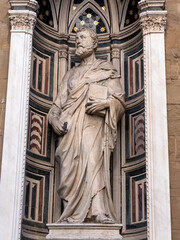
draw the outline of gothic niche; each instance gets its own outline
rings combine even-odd
[[[118,0],[113,2],[105,0],[74,0],[69,1],[39,0],[38,18],[33,37],[33,55],[31,77],[29,107],[29,123],[26,162],[26,171],[22,235],[22,239],[44,239],[48,232],[46,224],[57,221],[59,215],[63,211],[61,203],[57,197],[58,179],[58,163],[54,160],[54,156],[56,141],[56,137],[47,121],[47,115],[51,105],[54,100],[63,76],[69,69],[78,64],[78,60],[75,55],[75,36],[77,29],[83,26],[91,28],[98,34],[99,44],[96,53],[96,58],[111,61],[116,68],[122,79],[121,83],[125,91],[126,97],[126,110],[125,115],[121,120],[119,124],[117,145],[111,161],[111,175],[112,195],[113,201],[118,217],[118,221],[123,224],[122,234],[125,240],[130,235],[137,239],[146,239],[147,212],[146,209],[146,180],[145,157],[145,143],[144,98],[143,48],[142,35],[140,28],[137,4],[138,0]]]

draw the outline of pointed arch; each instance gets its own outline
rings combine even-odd
[[[105,6],[104,5],[104,2],[106,1],[103,0],[93,0],[101,7]],[[73,3],[73,5],[77,5],[82,3],[84,0],[74,0]]]
[[[102,4],[98,3],[98,0],[83,0],[82,2],[76,5],[74,5],[74,1],[71,1],[70,17],[69,22],[70,23],[74,17],[76,13],[80,11],[82,7],[83,7],[87,4],[89,3],[93,5],[94,5],[94,7],[98,9],[98,11],[102,13],[102,15],[104,15],[105,19],[106,17],[109,22],[109,15],[107,9],[108,5],[107,7],[107,0],[103,0],[104,4],[102,7]]]
[[[129,27],[132,24],[136,22],[139,18],[138,8],[138,4],[139,0],[129,0],[124,3],[124,7],[121,21],[120,26],[121,29],[125,27]]]
[[[70,22],[69,25],[68,30],[69,28],[69,33],[71,33],[74,27],[78,20],[87,10],[88,9],[92,9],[90,10],[94,13],[94,17],[96,14],[97,18],[97,21],[103,25],[100,26],[105,28],[105,31],[101,32],[104,33],[104,32],[108,33],[110,32],[109,28],[109,24],[106,17],[104,15],[99,8],[98,8],[93,4],[90,2],[86,2],[86,4],[82,6],[81,6],[80,10],[79,7]],[[89,12],[85,13],[88,14],[88,13]],[[96,21],[95,19],[94,21]]]
[[[53,1],[51,0],[42,0],[44,1],[38,0],[39,7],[38,14],[38,19],[45,24],[53,28],[56,28],[57,26],[57,17],[55,11],[54,4],[53,6]]]
[[[126,16],[124,24],[125,27],[128,26],[133,23],[139,18],[138,9],[138,4],[139,0],[130,0],[128,6],[126,14]]]

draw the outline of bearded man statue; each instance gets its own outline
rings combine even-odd
[[[76,35],[76,56],[82,60],[79,66],[73,68],[66,73],[59,87],[59,91],[56,99],[49,112],[49,122],[52,126],[54,131],[58,136],[58,144],[55,155],[56,159],[60,165],[60,184],[58,193],[64,204],[64,210],[57,222],[78,223],[86,222],[101,223],[116,223],[116,217],[111,196],[109,164],[110,160],[110,156],[115,146],[117,135],[117,123],[124,113],[125,108],[124,99],[124,94],[120,84],[120,79],[116,70],[111,63],[104,60],[96,59],[95,52],[98,42],[96,33],[92,30],[87,28],[80,28]]]

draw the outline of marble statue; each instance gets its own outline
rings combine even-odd
[[[98,42],[96,33],[92,30],[87,28],[80,28],[76,35],[76,56],[82,60],[79,66],[73,68],[66,73],[59,87],[59,91],[57,97],[48,114],[49,122],[52,126],[54,131],[59,137],[58,144],[55,155],[60,164],[60,185],[58,191],[59,195],[63,202],[64,206],[64,210],[57,222],[78,223],[86,222],[101,223],[116,223],[116,217],[111,196],[109,167],[110,155],[115,146],[117,135],[117,123],[124,113],[124,95],[117,72],[111,63],[104,60],[96,59],[95,52]]]

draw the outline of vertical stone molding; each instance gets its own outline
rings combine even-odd
[[[62,45],[59,49],[59,69],[61,69],[61,71],[59,73],[59,78],[58,85],[59,85],[63,78],[67,70],[67,63],[68,53],[68,49],[67,45]]]
[[[171,239],[171,228],[170,205],[169,171],[168,148],[167,116],[166,80],[165,71],[165,57],[164,34],[166,23],[166,18],[167,12],[163,10],[164,6],[164,0],[141,0],[139,4],[140,12],[140,21],[143,35],[144,51],[145,94],[146,143],[146,161],[147,183],[147,211],[148,227],[147,232],[148,236],[148,240]]]
[[[28,115],[29,92],[30,78],[32,47],[32,34],[36,19],[37,2],[34,0],[22,0],[24,1],[14,0],[10,1],[12,10],[9,10],[9,16],[11,27],[11,36],[9,62],[8,83],[7,91],[6,110],[3,147],[1,176],[0,195],[0,207],[1,211],[0,222],[0,239],[5,239],[9,240],[20,239],[23,201],[23,195],[25,168],[26,148],[27,135]]]
[[[115,209],[117,216],[118,219],[121,219],[121,213],[119,205],[119,200],[121,197],[121,187],[119,178],[120,166],[120,157],[121,155],[119,146],[121,146],[120,139],[121,138],[117,138],[117,141],[116,146],[113,153],[113,191],[113,201]],[[119,75],[120,71],[120,52],[119,45],[117,44],[112,44],[111,47],[111,57],[113,66],[117,69]],[[120,136],[120,125],[118,128],[118,136]],[[121,79],[120,80],[121,82]]]
[[[111,47],[111,54],[112,62],[116,69],[119,70],[120,62],[120,50],[117,44],[112,44]]]

